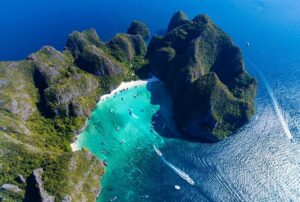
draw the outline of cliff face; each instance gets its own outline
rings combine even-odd
[[[91,113],[101,95],[113,89],[124,80],[135,78],[134,72],[138,66],[144,63],[144,56],[146,52],[146,45],[141,35],[117,34],[111,41],[102,42],[93,28],[82,32],[74,32],[69,35],[65,50],[61,52],[50,46],[43,47],[38,51],[30,55],[23,61],[9,62],[0,62],[0,188],[0,200],[17,201],[94,201],[100,192],[100,179],[104,172],[104,167],[101,162],[86,151],[71,152],[70,145],[75,135],[82,127],[86,119]]]
[[[150,37],[150,33],[148,28],[144,23],[134,20],[130,25],[127,31],[127,34],[135,35],[139,35],[143,37],[145,40],[149,38]]]
[[[193,20],[189,20],[183,12],[178,12],[174,14],[169,25],[168,32],[165,36],[157,36],[153,37],[148,47],[147,56],[154,74],[164,81],[174,101],[174,109],[177,123],[186,134],[198,137],[206,141],[217,141],[228,136],[248,121],[254,113],[254,106],[253,101],[256,94],[257,81],[246,72],[241,52],[239,48],[235,46],[229,37],[210,20],[208,16],[204,15],[196,16]]]
[[[70,145],[75,135],[81,128],[101,95],[113,89],[123,81],[138,78],[136,73],[147,75],[150,66],[153,73],[164,81],[174,101],[174,109],[177,123],[185,133],[209,141],[217,141],[231,134],[249,120],[254,112],[253,100],[256,93],[257,81],[246,72],[240,50],[235,46],[227,35],[215,25],[211,21],[206,15],[199,15],[190,21],[183,12],[178,12],[173,17],[168,28],[168,32],[165,36],[153,37],[147,50],[144,40],[149,34],[147,27],[143,24],[136,22],[132,23],[127,34],[123,33],[116,34],[110,41],[103,42],[93,29],[71,33],[68,38],[65,50],[61,52],[49,46],[44,47],[24,60],[12,62],[0,62],[0,200],[21,201],[47,200],[64,201],[94,201],[100,191],[99,181],[104,171],[102,163],[86,151],[70,152]],[[151,64],[147,65],[147,57]]]

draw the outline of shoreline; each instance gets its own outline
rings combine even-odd
[[[121,91],[125,90],[149,83],[155,82],[159,82],[160,81],[157,77],[153,76],[145,80],[138,80],[125,82],[121,82],[121,84],[116,88],[109,93],[107,94],[102,95],[96,105],[106,100],[115,95]],[[77,137],[76,140],[70,144],[70,145],[72,152],[74,152],[80,150],[80,149],[77,144],[77,139],[78,141]],[[83,132],[87,126],[88,120],[89,118],[86,119],[85,124],[81,130],[82,131],[78,134],[76,136]]]

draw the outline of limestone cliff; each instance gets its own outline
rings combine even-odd
[[[143,58],[146,52],[146,45],[141,35],[118,34],[111,40],[107,42],[102,42],[94,29],[90,29],[82,32],[74,32],[70,34],[64,51],[59,51],[50,46],[43,47],[35,53],[29,55],[25,60],[12,62],[0,62],[0,188],[0,200],[11,201],[95,201],[100,192],[100,179],[104,172],[104,165],[87,151],[72,152],[69,147],[74,138],[74,134],[80,130],[91,113],[101,95],[113,89],[124,80],[135,78],[135,68],[145,62]]]
[[[166,35],[153,37],[148,48],[147,54],[153,73],[164,81],[174,101],[174,108],[176,120],[181,129],[187,134],[200,138],[205,141],[217,141],[230,135],[249,120],[254,112],[254,106],[253,101],[256,94],[257,81],[246,72],[242,55],[240,50],[223,31],[214,24],[208,16],[204,15],[196,16],[193,20],[189,20],[183,12],[176,12],[172,18]]]
[[[148,28],[144,23],[134,20],[130,25],[127,31],[128,34],[135,35],[141,35],[145,40],[149,38],[150,37],[150,33]]]

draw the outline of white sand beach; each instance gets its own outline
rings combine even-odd
[[[102,95],[98,103],[100,103],[120,92],[122,90],[126,90],[137,86],[142,85],[153,82],[159,82],[160,80],[156,77],[152,76],[152,77],[146,80],[139,80],[126,82],[122,82],[119,86],[108,94]],[[79,148],[77,144],[77,140],[70,145],[73,152],[76,151],[80,150],[82,148]]]
[[[122,82],[119,86],[108,94],[102,95],[99,101],[100,102],[101,102],[120,92],[122,90],[124,90],[132,88],[136,86],[137,86],[153,82],[156,82],[161,81],[158,78],[153,76],[153,77],[150,78],[146,80],[139,80],[126,82]]]

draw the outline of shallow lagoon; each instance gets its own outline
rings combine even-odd
[[[226,32],[232,37],[234,42],[241,47],[246,60],[247,69],[259,79],[259,92],[256,102],[256,113],[251,122],[230,138],[213,145],[194,143],[172,138],[165,138],[150,131],[151,116],[160,109],[168,115],[170,111],[165,104],[168,100],[164,90],[150,91],[144,86],[128,91],[128,100],[139,90],[146,93],[138,99],[127,102],[117,102],[109,99],[98,106],[90,120],[87,130],[80,136],[79,141],[99,157],[108,161],[107,171],[102,181],[104,188],[99,201],[109,201],[111,197],[117,196],[120,201],[204,201],[299,201],[300,195],[300,145],[297,140],[300,136],[300,93],[299,89],[300,69],[300,34],[299,0],[281,0],[230,0],[226,1],[214,0],[193,1],[189,0],[185,2],[176,0],[170,5],[170,1],[154,0],[103,1],[93,0],[82,6],[82,1],[62,2],[58,0],[40,3],[36,0],[27,2],[5,0],[0,3],[1,14],[6,16],[16,10],[19,15],[14,15],[10,18],[2,17],[4,31],[1,35],[2,48],[0,58],[5,59],[22,59],[45,44],[50,44],[59,49],[63,48],[67,34],[74,30],[81,30],[94,26],[102,39],[106,40],[112,37],[116,32],[125,31],[131,20],[136,19],[146,22],[153,33],[158,33],[166,28],[172,13],[178,10],[184,10],[191,18],[199,13],[207,13]],[[190,175],[195,180],[196,186],[190,186],[161,161],[152,148],[152,142],[155,142],[167,160]],[[270,90],[273,95],[294,138],[294,143],[289,140],[274,109],[274,102],[270,97]],[[135,120],[128,112],[130,102],[139,119]],[[134,106],[148,106],[148,114],[139,112]],[[118,109],[118,118],[110,116],[110,108]],[[158,104],[151,103],[151,98],[156,95],[162,102]],[[28,12],[27,7],[34,7],[36,12]],[[178,192],[174,188],[175,183],[182,187]],[[111,153],[103,154],[101,149],[105,149]],[[37,13],[43,13],[42,17],[36,18]],[[120,124],[120,131],[116,132],[116,126]],[[250,47],[245,46],[246,41],[250,41]],[[256,71],[262,72],[263,80]],[[147,193],[149,198],[140,198]],[[22,33],[22,37],[17,37],[16,33]],[[65,13],[58,17],[57,13]],[[126,144],[120,144],[124,139]],[[159,126],[156,130],[160,134]],[[141,175],[137,169],[141,170]]]
[[[99,102],[91,117],[85,130],[78,138],[78,147],[86,147],[99,158],[106,161],[108,165],[102,181],[103,190],[99,201],[108,201],[115,196],[122,201],[152,200],[156,196],[151,194],[155,191],[159,191],[163,184],[167,185],[174,189],[174,184],[160,182],[163,176],[161,168],[164,164],[162,160],[154,151],[153,145],[161,149],[168,140],[157,133],[158,130],[161,134],[170,134],[174,135],[177,133],[172,119],[170,99],[163,84],[153,82],[132,88],[103,101]],[[182,179],[178,179],[178,184],[185,183]]]
[[[186,141],[174,137],[180,136],[172,120],[171,102],[163,83],[154,84],[142,85],[136,88],[132,88],[115,97],[111,97],[105,101],[99,102],[90,119],[87,128],[78,138],[78,146],[87,148],[99,158],[105,160],[108,164],[105,175],[102,180],[103,189],[99,201],[108,201],[115,197],[120,201],[226,201],[297,200],[300,196],[298,191],[300,179],[298,174],[300,166],[298,159],[300,152],[298,143],[292,143],[285,135],[278,117],[272,107],[266,103],[271,103],[270,97],[266,94],[259,94],[257,101],[257,112],[253,120],[236,134],[219,143],[211,145]],[[195,186],[190,185],[172,170],[154,151],[153,144],[159,148],[166,160],[186,173],[195,181]],[[174,185],[179,185],[182,189],[176,190]],[[132,109],[133,115],[129,113]]]

